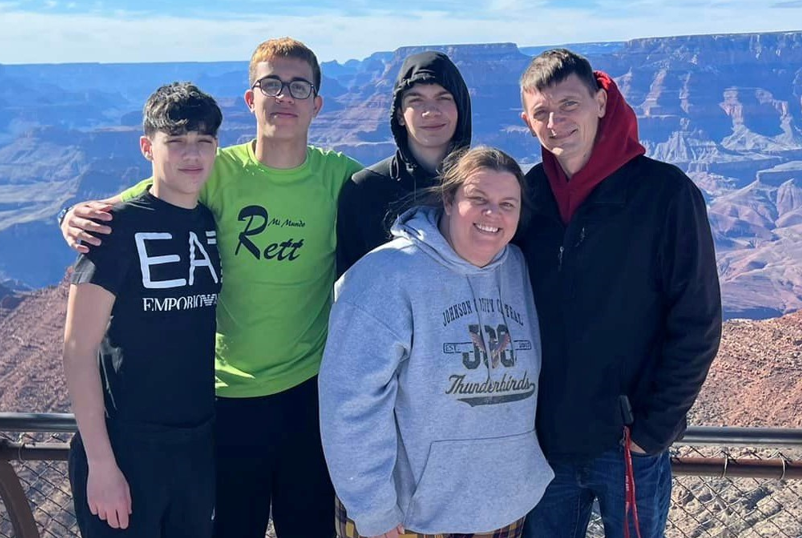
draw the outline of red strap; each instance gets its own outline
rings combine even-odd
[[[625,469],[625,507],[624,530],[624,538],[630,538],[629,525],[629,517],[631,512],[637,538],[641,538],[637,506],[634,471],[631,452],[631,439],[629,427],[624,426],[624,447]]]

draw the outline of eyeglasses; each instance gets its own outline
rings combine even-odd
[[[294,79],[288,82],[283,81],[277,77],[271,75],[258,80],[253,84],[252,89],[258,87],[265,96],[270,97],[275,97],[282,93],[283,89],[287,88],[291,97],[297,99],[301,100],[309,98],[316,90],[315,86],[310,82],[304,79]]]

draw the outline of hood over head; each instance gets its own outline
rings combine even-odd
[[[408,56],[404,61],[395,83],[393,91],[393,101],[390,112],[391,130],[395,140],[400,158],[410,171],[420,167],[409,149],[407,129],[398,122],[397,115],[400,108],[403,92],[416,84],[438,84],[451,93],[454,98],[458,113],[458,121],[449,151],[469,146],[471,141],[471,105],[469,92],[464,80],[457,67],[446,54],[434,51],[426,51]]]

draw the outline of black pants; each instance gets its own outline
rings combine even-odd
[[[217,398],[216,410],[217,503],[214,524],[214,538],[264,538],[270,510],[278,538],[329,538],[334,536],[334,494],[323,455],[319,431],[317,376],[291,389],[271,396],[255,398]]]
[[[69,474],[78,525],[83,538],[208,538],[212,536],[212,521],[214,505],[214,452],[212,422],[193,429],[147,428],[108,422],[109,436],[116,461],[131,489],[132,511],[127,529],[114,529],[89,510],[87,498],[88,464],[80,434],[73,437],[69,458]]]

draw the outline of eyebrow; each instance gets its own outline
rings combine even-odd
[[[477,187],[473,187],[471,191],[470,195],[479,194],[485,197],[488,197],[486,193],[484,191]],[[504,198],[503,197],[502,201],[512,200],[517,202],[520,198],[513,196],[509,196]]]
[[[577,94],[570,94],[561,98],[560,100],[556,101],[556,104],[559,105],[567,101],[571,100],[576,101],[582,98]],[[546,107],[538,105],[533,106],[531,110],[534,113]]]
[[[271,74],[272,75],[267,75],[257,80],[258,81],[269,79],[276,80],[284,83],[298,81],[303,81],[313,85],[311,81],[303,77],[297,76],[293,77],[287,81],[286,81],[277,75]]]
[[[216,138],[216,136],[212,134],[195,130],[190,130],[184,132],[175,134],[171,134],[165,133],[168,139],[175,139],[184,137],[188,137],[192,133],[197,133],[197,138]]]
[[[406,91],[403,97],[405,99],[410,96],[415,96],[422,97],[425,95],[421,92],[412,89]],[[444,95],[453,96],[448,90],[443,89],[434,95],[434,97],[439,97]]]

